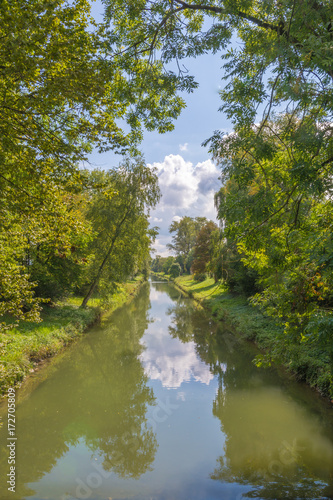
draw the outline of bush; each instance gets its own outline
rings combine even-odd
[[[173,263],[170,267],[168,271],[168,273],[172,278],[176,278],[176,277],[180,276],[181,272],[181,268],[179,264],[180,263]]]

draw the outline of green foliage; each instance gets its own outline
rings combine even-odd
[[[112,26],[110,34],[117,62],[121,68],[131,64],[134,83],[139,68],[148,73],[145,80],[151,84],[148,68],[155,72],[158,85],[154,88],[157,93],[156,100],[161,99],[166,85],[173,86],[174,91],[184,90],[191,91],[196,87],[195,81],[180,64],[175,64],[175,72],[170,71],[171,62],[211,52],[223,51],[224,67],[223,75],[228,83],[221,93],[223,110],[239,130],[250,127],[256,119],[257,106],[265,101],[268,105],[264,113],[268,116],[272,108],[277,105],[305,108],[313,110],[312,123],[317,120],[317,112],[326,114],[332,111],[332,8],[329,2],[320,4],[308,0],[304,1],[260,2],[241,0],[237,2],[214,0],[207,0],[200,2],[177,0],[158,0],[137,2],[114,0],[106,2],[106,15]],[[241,43],[237,49],[228,46],[236,34]]]
[[[221,276],[228,285],[230,291],[236,293],[250,297],[255,293],[260,291],[262,288],[259,283],[259,276],[257,271],[246,266],[243,262],[242,255],[237,249],[236,245],[232,239],[226,239],[220,247]]]
[[[181,268],[179,264],[180,263],[174,263],[172,264],[169,269],[169,273],[171,277],[171,278],[175,278],[179,276],[180,276],[181,272]]]
[[[162,266],[162,272],[165,272],[163,273],[168,274],[170,269],[174,262],[175,258],[171,256],[168,256],[165,260]]]
[[[161,273],[168,274],[169,270],[171,266],[175,261],[175,258],[171,256],[166,257],[162,257],[158,254],[153,260],[151,264],[151,270],[156,273]]]
[[[63,197],[54,221],[59,233],[52,238],[30,241],[27,250],[26,265],[30,274],[30,279],[36,282],[35,294],[39,297],[43,297],[52,300],[66,296],[79,286],[89,258],[87,247],[92,237],[91,225],[85,216],[87,201],[82,194]]]
[[[161,257],[160,255],[156,255],[156,256],[152,261],[151,266],[151,270],[154,272],[161,272],[163,268],[163,265],[165,261],[165,258]]]
[[[121,282],[142,268],[149,257],[150,246],[156,234],[156,229],[150,229],[148,220],[150,208],[156,204],[160,195],[156,172],[152,169],[147,167],[141,157],[137,157],[132,160],[126,159],[117,170],[111,170],[107,172],[96,171],[92,173],[94,180],[95,188],[91,192],[90,206],[87,212],[87,218],[91,223],[94,236],[90,245],[91,259],[87,275],[89,286],[82,305],[86,306],[97,285],[99,288],[99,292],[108,295],[113,289],[115,282]]]
[[[205,275],[205,272],[208,271],[208,266],[212,258],[213,251],[212,242],[212,233],[217,230],[217,226],[213,221],[208,221],[202,226],[197,235],[194,247],[193,256],[193,261],[191,267],[191,272],[195,275]]]
[[[304,179],[305,171],[300,178],[298,166],[314,153],[312,141],[295,142],[295,134],[303,126],[296,116],[282,115],[273,122],[266,121],[260,125],[262,137],[270,147],[263,152],[252,133],[253,142],[244,149],[239,149],[238,138],[233,135],[224,138],[221,144],[219,157],[224,173],[225,185],[217,195],[219,217],[224,220],[224,235],[227,239],[225,245],[226,250],[233,255],[232,273],[228,280],[235,290],[243,289],[243,283],[254,279],[254,288],[248,292],[258,291],[252,298],[252,303],[261,307],[265,314],[274,317],[283,328],[285,334],[276,340],[282,350],[289,345],[320,343],[331,357],[332,331],[329,325],[333,303],[332,296],[332,255],[331,230],[333,222],[331,197],[332,185],[326,170],[318,167],[325,158],[330,142],[329,134],[321,145],[316,144],[316,157],[311,165],[317,169],[311,183]],[[321,136],[321,128],[318,124],[316,129]]]
[[[120,153],[136,151],[138,142],[142,139],[142,126],[165,131],[172,128],[172,122],[183,106],[182,100],[174,96],[175,84],[165,81],[162,95],[158,97],[155,90],[159,65],[143,67],[138,61],[128,60],[126,65],[116,60],[109,28],[104,24],[97,25],[90,15],[90,3],[85,0],[53,0],[28,0],[28,2],[2,2],[0,15],[1,61],[0,88],[1,103],[0,110],[0,187],[1,197],[0,220],[0,315],[10,313],[14,320],[38,320],[42,297],[53,298],[68,293],[74,283],[80,286],[87,244],[91,235],[91,224],[77,211],[78,197],[86,185],[87,178],[79,167],[93,148],[101,152],[112,149]],[[144,87],[145,77],[151,84]],[[136,77],[129,78],[135,69]]]
[[[177,255],[178,261],[183,268],[183,271],[190,272],[193,259],[193,250],[197,235],[201,228],[208,220],[204,217],[200,217],[192,218],[188,216],[184,216],[178,221],[173,221],[169,228],[169,233],[175,233],[172,238],[172,244],[168,244],[167,247]]]

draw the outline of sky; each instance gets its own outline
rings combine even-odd
[[[181,93],[186,102],[187,106],[176,121],[174,131],[163,134],[155,132],[146,132],[141,148],[147,163],[157,169],[162,197],[156,208],[151,214],[151,225],[161,228],[154,246],[156,253],[163,256],[170,254],[165,245],[172,241],[168,229],[173,220],[177,220],[186,215],[191,217],[204,216],[216,222],[216,211],[214,207],[214,194],[221,186],[219,179],[220,170],[212,161],[207,149],[201,146],[202,142],[211,136],[215,130],[232,131],[232,126],[223,113],[218,111],[221,104],[219,93],[224,84],[222,80],[223,73],[221,69],[222,61],[219,54],[207,54],[193,59],[187,59],[182,62],[200,85],[192,94]],[[118,164],[122,158],[111,152],[100,154],[96,152],[90,155],[89,160],[92,166],[107,169]],[[92,3],[92,13],[96,20],[101,19],[103,8],[100,2],[96,1]]]

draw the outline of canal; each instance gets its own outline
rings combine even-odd
[[[0,499],[59,500],[85,499],[98,500],[239,500],[248,498],[265,499],[333,499],[333,413],[328,404],[307,387],[296,382],[276,368],[262,369],[255,367],[252,360],[256,352],[254,345],[239,340],[221,324],[217,324],[189,298],[167,283],[152,282],[143,286],[137,297],[128,305],[118,310],[103,324],[96,327],[41,370],[19,391],[16,413],[16,493],[7,490],[6,479],[9,472],[6,419],[0,431],[1,467]]]

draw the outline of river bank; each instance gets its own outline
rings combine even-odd
[[[115,310],[134,297],[138,291],[143,281],[140,277],[119,286],[118,289],[106,306],[102,306],[99,299],[92,299],[90,306],[83,309],[79,307],[83,299],[79,297],[71,297],[63,301],[59,301],[51,307],[46,305],[42,312],[42,322],[38,323],[22,322],[16,328],[0,334],[0,399],[9,387],[20,385],[30,373],[34,373],[45,359],[53,357],[78,338],[100,319],[108,316]]]
[[[318,343],[286,344],[282,329],[270,318],[263,315],[259,309],[249,305],[246,297],[233,295],[221,284],[215,284],[212,277],[201,282],[195,281],[192,276],[185,275],[174,279],[174,284],[205,307],[211,311],[214,318],[223,321],[238,335],[245,339],[253,341],[263,351],[263,355],[258,355],[255,361],[258,366],[264,366],[269,363],[281,364],[300,381],[304,381],[323,396],[333,400],[333,382],[329,356]]]

